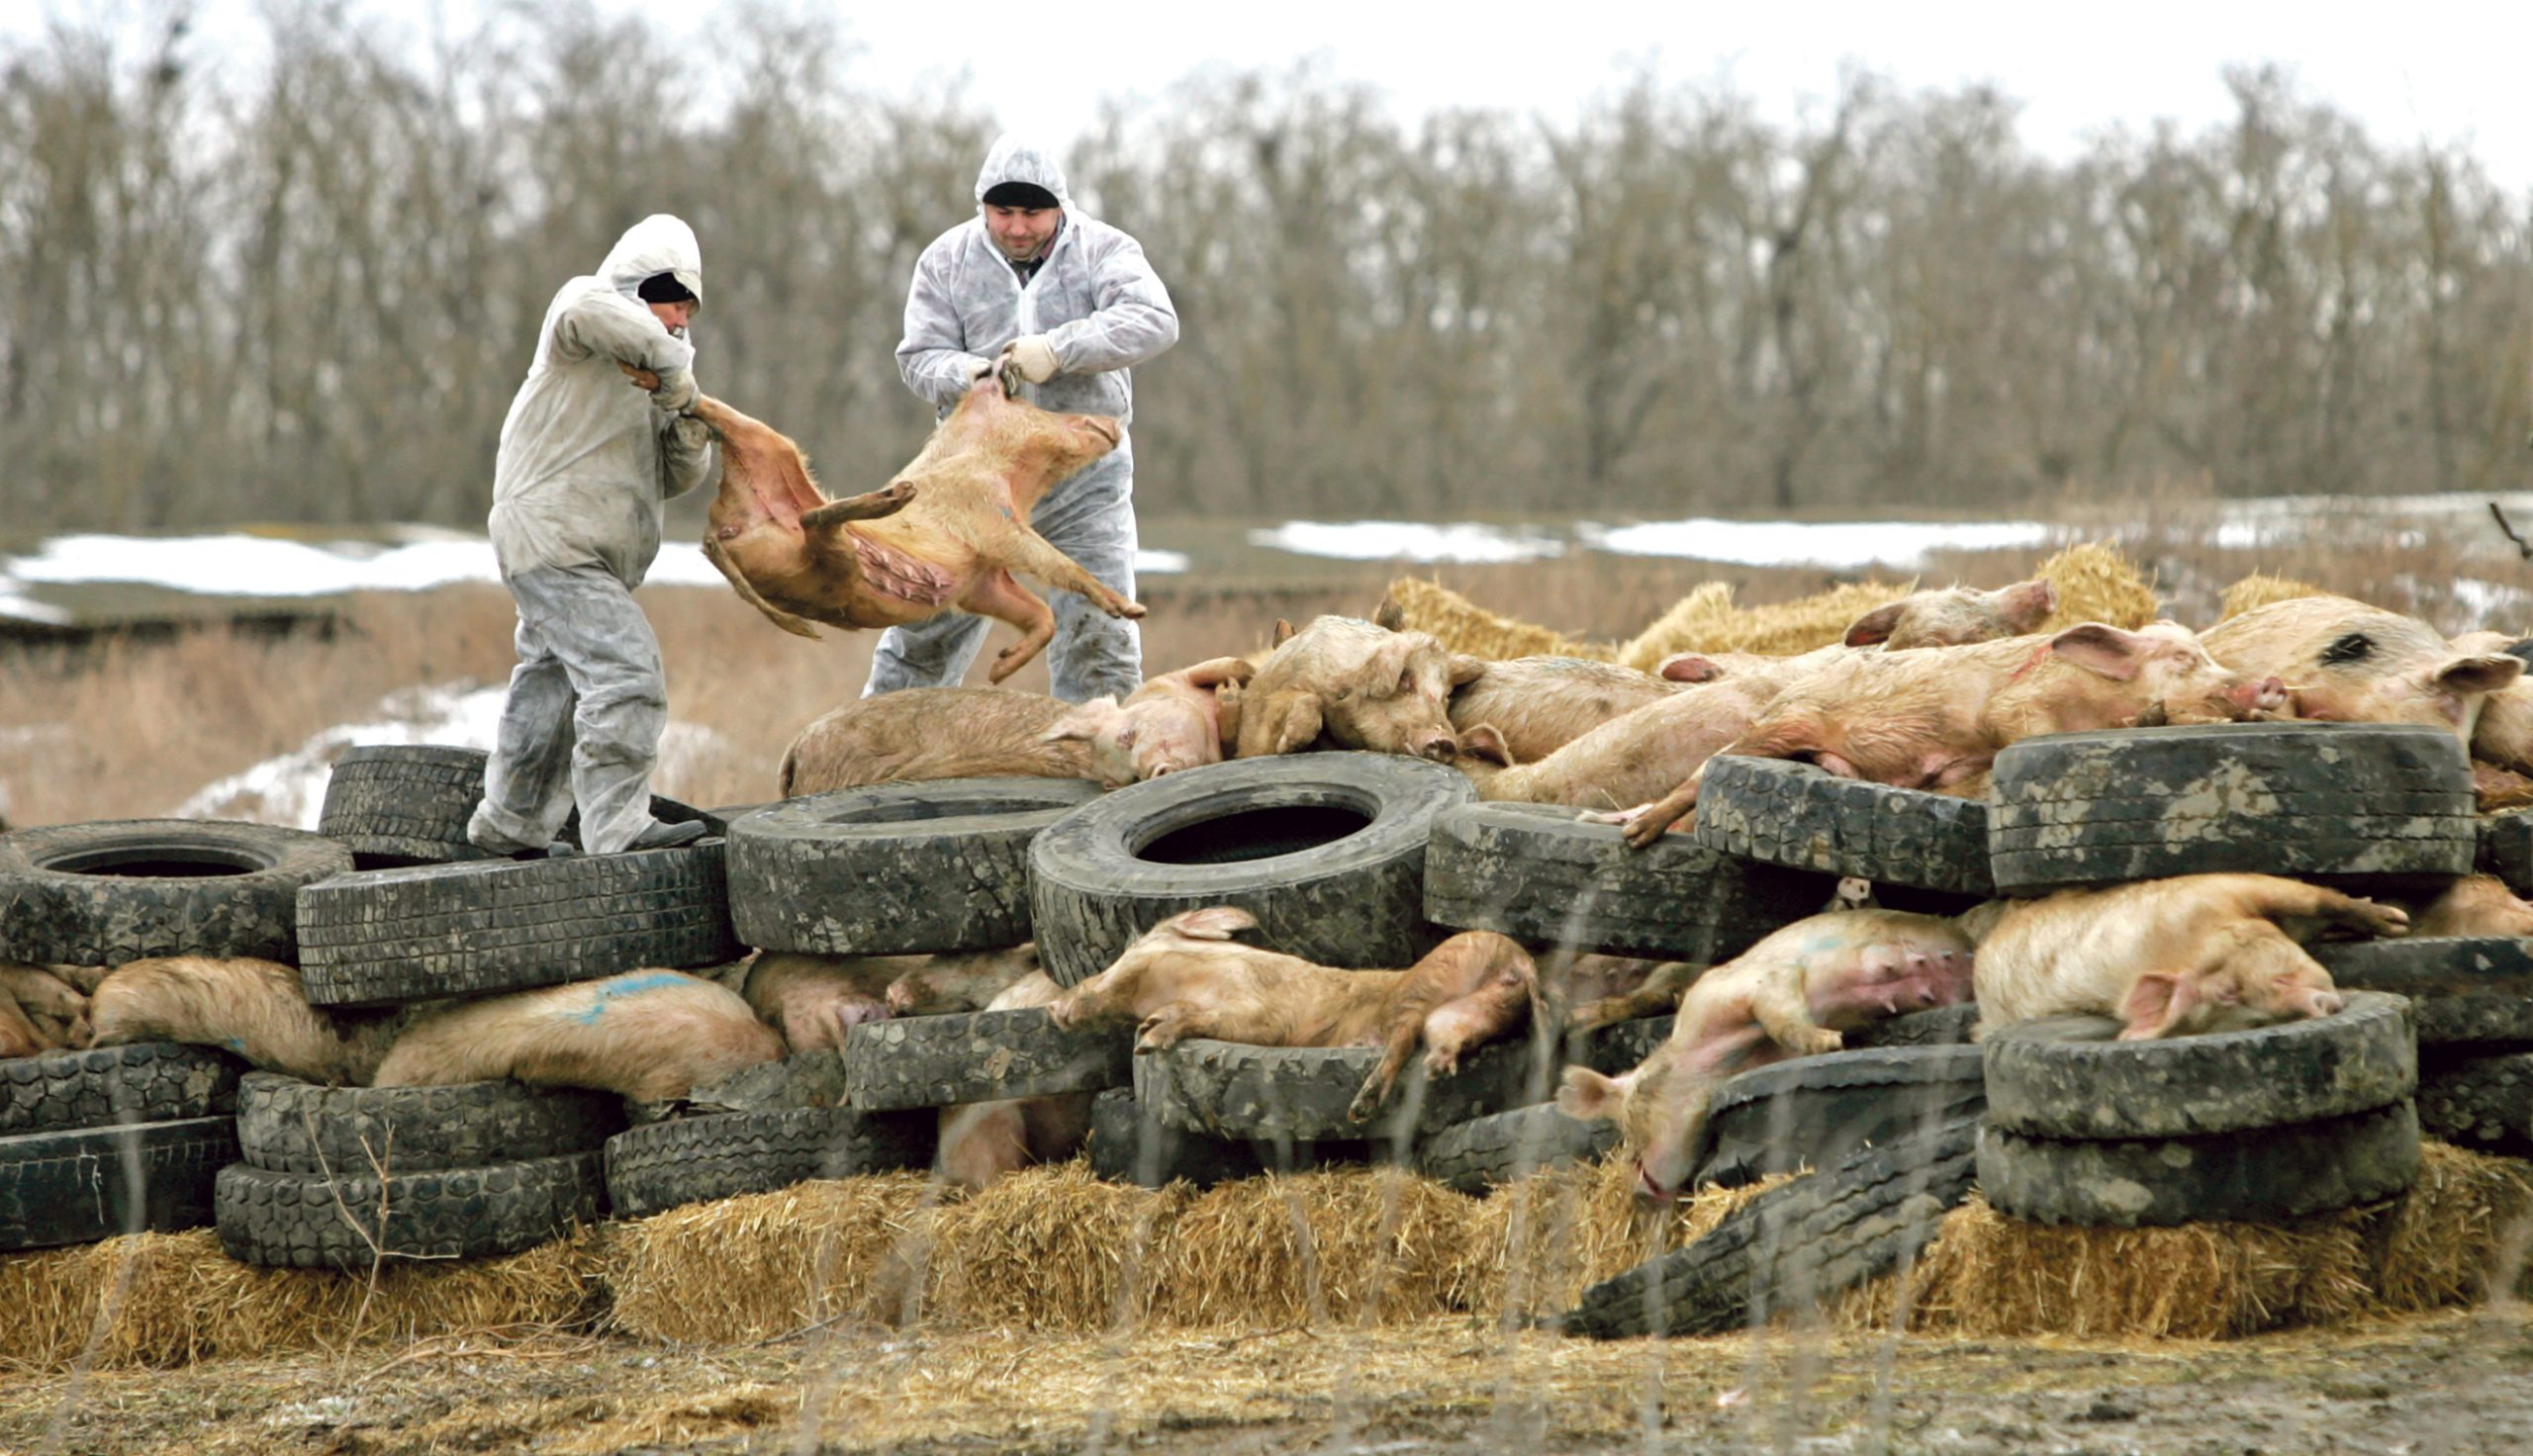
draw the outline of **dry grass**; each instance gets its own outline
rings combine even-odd
[[[2301,581],[2256,574],[2245,578],[2227,588],[2221,596],[2219,620],[2226,620],[2257,608],[2280,601],[2323,594],[2322,589]]]

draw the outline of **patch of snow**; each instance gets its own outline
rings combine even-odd
[[[1134,570],[1138,576],[1181,574],[1187,572],[1191,565],[1190,558],[1183,552],[1150,549],[1139,549],[1134,559]]]
[[[1344,522],[1291,521],[1275,527],[1252,530],[1247,536],[1250,544],[1309,556],[1367,561],[1401,559],[1423,563],[1490,563],[1517,562],[1563,555],[1564,541],[1530,530],[1514,531],[1479,523],[1432,523],[1383,520]]]
[[[480,688],[463,683],[399,690],[378,703],[371,721],[339,725],[321,731],[293,750],[205,786],[172,811],[169,817],[241,819],[316,830],[333,762],[349,747],[432,744],[490,750],[508,685]]]
[[[1579,523],[1574,534],[1584,545],[1619,554],[1681,557],[1750,566],[1811,565],[1849,569],[1875,564],[1908,567],[1919,561],[1928,549],[1947,548],[1978,550],[2025,547],[2048,543],[2054,528],[2038,522],[1831,522],[1742,521],[1702,518],[1612,527],[1590,522]]]
[[[4,575],[0,577],[0,616],[10,617],[53,625],[68,624],[72,619],[67,610],[35,600],[7,590],[10,585]]]
[[[390,545],[348,541],[319,544],[242,534],[160,538],[76,534],[49,538],[32,555],[0,558],[0,583],[141,582],[172,590],[214,594],[264,596],[314,595],[357,590],[419,590],[460,582],[495,582],[500,579],[487,538],[412,538]]]

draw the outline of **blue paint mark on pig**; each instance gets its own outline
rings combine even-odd
[[[619,977],[597,984],[591,1004],[570,1018],[582,1025],[596,1025],[611,1002],[661,988],[683,984],[687,978],[672,972],[651,972]]]

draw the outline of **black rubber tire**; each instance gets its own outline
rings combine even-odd
[[[844,1107],[850,1104],[845,1054],[842,1048],[818,1048],[741,1069],[720,1081],[693,1089],[683,1101],[684,1110],[695,1113],[769,1111],[788,1109]],[[644,1104],[648,1107],[679,1106],[675,1104]]]
[[[744,955],[728,920],[721,840],[707,839],[687,847],[608,855],[425,865],[370,871],[309,886],[300,893],[304,989],[312,1005],[365,1006],[518,989],[593,979],[635,968],[685,968],[719,964]]]
[[[1424,861],[1429,830],[1439,813],[1475,799],[1470,779],[1446,766],[1398,755],[1324,751],[1216,764],[1126,786],[1075,809],[1039,835],[1030,852],[1032,917],[1043,966],[1060,985],[1071,986],[1105,968],[1142,932],[1177,912],[1219,904],[1244,907],[1258,916],[1260,943],[1318,963],[1351,968],[1396,968],[1410,965],[1444,938],[1424,917]]]
[[[1462,1193],[1478,1197],[1546,1166],[1593,1160],[1618,1144],[1617,1126],[1607,1121],[1578,1121],[1549,1104],[1540,1104],[1478,1118],[1451,1126],[1434,1135],[1418,1152],[1418,1168],[1426,1176]]]
[[[2105,1017],[2065,1016],[1991,1029],[1983,1043],[1990,1123],[2003,1130],[2037,1138],[2129,1139],[2197,1137],[2359,1114],[2412,1098],[2419,1066],[2408,1004],[2400,997],[2355,991],[2340,1013],[2243,1031],[2129,1042],[2114,1041],[2122,1023]]]
[[[2521,1157],[2533,1152],[2533,1053],[2518,1052],[2495,1055],[2437,1057],[2423,1061],[2416,1103],[2423,1133],[2456,1144]]]
[[[1251,1142],[1209,1137],[1167,1127],[1127,1087],[1100,1092],[1093,1100],[1088,1154],[1093,1172],[1103,1179],[1155,1190],[1182,1181],[1200,1190],[1261,1174],[1268,1164]]]
[[[363,869],[496,858],[468,842],[465,829],[482,796],[488,756],[483,750],[440,745],[384,745],[348,748],[335,760],[328,776],[317,831],[349,847]]]
[[[367,1270],[376,1257],[440,1259],[484,1257],[517,1252],[564,1235],[573,1225],[596,1223],[606,1211],[606,1185],[599,1151],[392,1176],[384,1184],[377,1177],[305,1175],[263,1170],[238,1162],[220,1169],[214,1199],[222,1246],[233,1259],[259,1266]],[[383,1193],[388,1214],[382,1230],[378,1213]]]
[[[1961,1003],[1878,1020],[1844,1034],[1844,1046],[1849,1049],[1888,1048],[1970,1045],[1980,1012],[1975,1003]]]
[[[683,1205],[774,1190],[812,1179],[827,1179],[929,1166],[934,1155],[939,1118],[929,1112],[870,1114],[843,1108],[791,1108],[681,1118],[627,1130],[605,1144],[607,1186],[615,1217],[639,1218]]]
[[[1562,1057],[1567,1063],[1584,1065],[1607,1076],[1619,1076],[1639,1065],[1670,1036],[1676,1017],[1669,1014],[1637,1018],[1566,1037]]]
[[[260,958],[297,964],[297,898],[303,886],[353,869],[351,852],[330,839],[299,830],[239,822],[155,819],[45,826],[0,835],[0,956],[30,962],[116,966],[137,958],[180,955]]]
[[[1721,755],[1707,764],[1695,812],[1694,840],[1710,850],[1769,864],[1903,886],[1978,896],[1994,893],[1989,866],[1989,808],[1985,801],[1835,776],[1811,764]]]
[[[728,854],[731,920],[742,942],[765,950],[833,955],[891,955],[1006,948],[1031,940],[1028,848],[1040,831],[1102,791],[1092,780],[999,777],[883,784],[831,791],[789,800],[742,817],[731,829]]]
[[[2519,896],[2533,891],[2533,808],[2488,815],[2479,820],[2476,866],[2497,876]]]
[[[1473,803],[1450,810],[1435,819],[1425,861],[1424,915],[1441,926],[1501,932],[1532,945],[1712,963],[1728,960],[1781,926],[1819,911],[1834,890],[1834,877],[1725,855],[1671,834],[1643,851],[1630,849],[1617,826],[1580,822],[1570,808],[1523,803]]]
[[[1777,1173],[1833,1166],[1862,1148],[1978,1116],[1985,1107],[1980,1048],[1966,1045],[1886,1049],[1847,1050],[1799,1058],[1732,1076],[1714,1094],[1707,1126],[1709,1150],[1696,1175],[1695,1184],[1743,1185]]]
[[[2400,1193],[2415,1181],[2421,1163],[2420,1121],[2407,1100],[2348,1116],[2182,1138],[2081,1140],[2026,1137],[1990,1126],[1981,1131],[1977,1160],[1978,1184],[1990,1204],[2003,1213],[2031,1222],[2115,1227],[2163,1227],[2192,1222],[2285,1222],[2373,1202]]]
[[[2493,1050],[2506,1046],[2533,1046],[2533,941],[2503,938],[2423,938],[2314,945],[2308,949],[2343,990],[2366,990],[2402,996],[2410,1000],[2419,1046],[2479,1046]]]
[[[92,1242],[141,1230],[171,1231],[202,1227],[212,1222],[213,1178],[236,1154],[235,1124],[230,1117],[207,1117],[0,1138],[0,1251]]]
[[[271,1073],[251,1072],[242,1080],[237,1099],[239,1144],[244,1162],[262,1170],[300,1174],[373,1175],[380,1160],[395,1175],[562,1155],[598,1149],[626,1124],[621,1098],[578,1089],[538,1088],[508,1079],[439,1086],[328,1087]]]
[[[2123,730],[2041,736],[2009,746],[1995,760],[1989,848],[1992,870],[2000,890],[2017,893],[2205,872],[2241,871],[2322,879],[2354,886],[2392,886],[2470,871],[2480,835],[2470,765],[2462,745],[2449,731],[2395,724],[2287,722]]]
[[[1132,1085],[1133,1028],[1057,1029],[1045,1007],[881,1020],[851,1027],[845,1051],[845,1078],[853,1106],[868,1111],[938,1107],[1061,1093],[1090,1092]]]
[[[1193,1039],[1161,1052],[1134,1057],[1135,1092],[1167,1126],[1210,1136],[1252,1140],[1410,1142],[1412,1136],[1546,1099],[1553,1085],[1527,1043],[1493,1044],[1463,1056],[1456,1074],[1432,1082],[1424,1073],[1421,1054],[1411,1058],[1383,1108],[1367,1123],[1352,1122],[1349,1110],[1381,1052],[1373,1047],[1288,1048]]]
[[[1805,1176],[1757,1196],[1702,1238],[1586,1290],[1576,1310],[1555,1322],[1569,1332],[1597,1338],[1716,1334],[1829,1299],[1910,1260],[1931,1239],[1944,1214],[1968,1197],[1978,1124],[1966,1120],[1862,1152],[1830,1169]]]
[[[218,1049],[173,1043],[148,1043],[53,1052],[0,1060],[0,1137],[234,1115],[243,1061]]]

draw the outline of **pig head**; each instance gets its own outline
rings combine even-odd
[[[1934,646],[1958,646],[2034,633],[2057,607],[2056,588],[2044,579],[2034,579],[1991,591],[1960,587],[1920,592],[1862,614],[1849,625],[1841,640],[1845,647],[1881,646],[1887,652]]]
[[[2515,682],[2489,691],[2471,732],[2470,748],[2473,759],[2516,775],[2533,774],[2533,683],[2520,677]],[[2533,652],[2533,644],[2516,634],[2481,630],[2456,637],[2450,644],[2456,652],[2477,659],[2500,654],[2525,661],[2522,653]],[[2483,813],[2494,808],[2484,794]],[[2518,803],[2524,801],[2521,787],[2513,794]]]
[[[1452,654],[1428,632],[1393,629],[1361,619],[1329,615],[1316,618],[1297,632],[1279,620],[1274,644],[1245,690],[1237,730],[1238,757],[1249,758],[1295,752],[1321,746],[1413,755],[1449,764],[1460,751],[1447,708],[1452,688],[1475,680],[1484,667],[1480,660]]]
[[[1223,761],[1237,734],[1239,714],[1224,695],[1252,680],[1258,669],[1244,658],[1223,656],[1148,680],[1121,703],[1111,696],[1096,697],[1074,708],[1043,733],[1043,742],[1087,744],[1092,772],[1108,788]]]
[[[1014,571],[1082,595],[1112,616],[1139,617],[1145,610],[1095,579],[1029,528],[1030,512],[1047,490],[1116,447],[1123,436],[1114,418],[1046,412],[1008,396],[1004,382],[989,371],[982,374],[912,462],[884,490],[831,501],[821,493],[797,445],[774,429],[706,396],[692,410],[720,437],[723,470],[719,491],[710,507],[704,551],[741,596],[786,630],[815,638],[814,621],[855,629],[918,622],[955,608],[1010,622],[1022,639],[999,654],[988,675],[997,683],[1040,652],[1053,635],[1053,615],[1044,600],[1018,584]]]
[[[2219,660],[2242,672],[2284,678],[2298,717],[2331,721],[2408,723],[2445,728],[2471,746],[2486,696],[2515,684],[2524,663],[2502,653],[2461,653],[2423,621],[2337,596],[2310,596],[2275,602],[2228,619],[2205,635],[2205,644]]]

